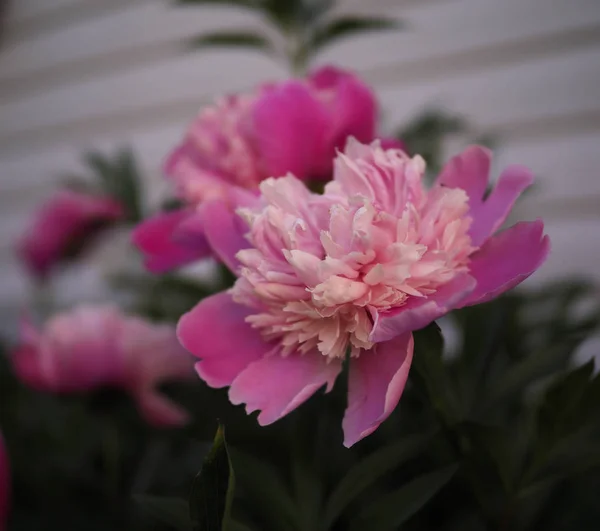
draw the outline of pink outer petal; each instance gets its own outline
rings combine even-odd
[[[408,332],[389,341],[378,343],[372,351],[362,351],[358,359],[351,359],[350,366],[348,400],[348,406],[343,420],[344,440],[344,446],[349,447],[375,431],[382,422],[387,419],[395,408],[404,390],[412,360],[414,345],[413,335]]]
[[[277,177],[292,173],[300,179],[310,178],[315,160],[321,160],[326,147],[324,143],[327,121],[323,106],[315,97],[304,83],[294,80],[266,89],[255,104],[252,117],[257,147],[265,166],[265,177]]]
[[[336,87],[337,97],[331,110],[333,123],[333,147],[342,149],[345,145],[349,135],[362,142],[371,142],[375,135],[375,125],[377,113],[377,105],[373,91],[352,74],[345,74],[340,79]]]
[[[540,267],[547,257],[550,249],[550,242],[548,236],[543,234],[544,226],[541,220],[531,222],[521,222],[491,238],[473,255],[470,267],[470,273],[477,281],[477,285],[468,298],[461,303],[461,307],[486,302],[521,283]]]
[[[462,153],[454,157],[446,164],[437,180],[437,184],[451,188],[460,188],[464,190],[469,197],[469,203],[471,210],[475,210],[479,208],[482,202],[488,183],[491,161],[491,153],[488,149],[478,146],[470,146]]]
[[[284,357],[277,352],[252,363],[232,382],[229,393],[230,401],[235,405],[245,403],[247,412],[261,411],[258,417],[259,424],[264,426],[273,423],[289,413],[308,399],[323,385],[327,385],[326,392],[330,391],[342,366],[340,361],[335,360],[328,363],[328,359],[315,350],[304,354],[294,353]]]
[[[238,271],[240,264],[236,257],[236,255],[239,250],[251,247],[244,235],[249,231],[244,222],[226,202],[219,200],[215,200],[204,203],[199,209],[200,216],[201,216],[206,238],[212,250],[221,261],[234,273]]]
[[[132,241],[144,255],[144,263],[146,268],[153,273],[163,273],[177,267],[185,265],[210,255],[210,249],[207,242],[202,233],[202,228],[199,224],[200,220],[194,216],[194,212],[187,209],[182,209],[175,211],[167,212],[158,214],[144,221],[135,228],[132,234]],[[190,228],[194,222],[195,232]]]
[[[189,414],[181,407],[166,397],[157,392],[148,390],[135,397],[139,411],[148,423],[158,427],[182,426],[188,423],[190,419]]]
[[[265,342],[259,332],[245,322],[245,317],[253,311],[234,302],[229,293],[223,292],[206,298],[180,319],[177,328],[177,335],[182,345],[193,354],[202,360],[196,364],[196,369],[200,377],[211,387],[224,387],[230,385],[239,374],[251,363],[261,358],[273,348],[272,344]]]
[[[473,245],[479,246],[489,237],[497,231],[507,218],[515,202],[524,190],[533,183],[533,175],[526,167],[513,166],[506,169],[501,175],[494,189],[486,200],[477,208],[473,208],[469,214],[474,218],[470,233]]]
[[[370,340],[376,342],[387,341],[411,331],[417,330],[422,328],[460,305],[476,287],[476,281],[471,275],[463,274],[458,276],[440,288],[431,296],[424,298],[412,297],[406,305],[395,311],[381,313],[374,316],[375,321]]]
[[[7,523],[10,499],[10,471],[8,457],[2,434],[0,431],[0,531],[5,531]]]

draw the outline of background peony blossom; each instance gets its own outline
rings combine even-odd
[[[228,387],[232,404],[245,403],[248,412],[259,410],[258,422],[263,425],[274,422],[298,406],[324,385],[330,391],[348,351],[350,355],[348,405],[343,422],[346,447],[372,433],[391,413],[401,397],[413,357],[413,331],[421,328],[453,309],[488,301],[523,281],[544,262],[550,247],[541,221],[521,223],[498,233],[519,194],[533,181],[528,169],[512,166],[502,173],[493,191],[486,197],[491,156],[485,148],[472,147],[450,161],[430,189],[423,187],[425,164],[421,156],[411,158],[401,150],[381,148],[377,142],[369,146],[350,138],[345,151],[336,157],[333,181],[327,184],[323,195],[313,194],[294,176],[263,181],[256,204],[239,210],[238,220],[221,200],[206,205],[205,230],[216,252],[240,277],[232,289],[205,299],[179,320],[178,335],[183,345],[202,360],[195,366],[200,377],[213,387]]]
[[[55,193],[36,213],[30,226],[17,244],[17,252],[24,265],[33,276],[43,279],[59,263],[69,258],[96,233],[98,229],[121,218],[123,214],[122,206],[110,197],[96,196],[71,190],[64,189]]]
[[[10,477],[9,465],[7,452],[4,444],[4,440],[1,431],[0,434],[0,531],[5,531],[6,529],[9,509]]]
[[[22,321],[21,344],[14,352],[12,358],[16,373],[22,381],[36,390],[57,393],[87,392],[104,387],[120,387],[134,398],[141,413],[148,422],[157,425],[179,425],[187,422],[187,413],[158,392],[157,387],[163,382],[188,378],[191,374],[191,363],[189,356],[179,344],[171,326],[153,324],[136,317],[125,316],[116,307],[108,306],[81,306],[69,312],[56,315],[49,320],[41,331],[36,329],[28,321]]]
[[[189,128],[183,141],[168,158],[164,171],[176,185],[178,195],[188,206],[195,207],[207,200],[218,198],[225,199],[233,205],[239,205],[247,190],[257,191],[260,182],[269,177],[292,173],[301,180],[330,180],[332,163],[336,148],[342,148],[349,135],[368,143],[375,138],[378,107],[373,91],[353,74],[333,67],[324,67],[314,72],[305,79],[295,79],[261,86],[255,93],[228,96],[202,111]],[[157,215],[143,223],[134,231],[133,241],[145,256],[147,268],[154,272],[163,272],[207,255],[208,249],[202,236],[202,220],[190,209],[183,209],[177,214],[171,212]],[[182,234],[195,227],[196,236],[194,240],[182,238]],[[399,141],[388,139],[386,143],[400,147]],[[180,224],[187,224],[187,229],[181,229]],[[174,222],[179,215],[179,223]]]

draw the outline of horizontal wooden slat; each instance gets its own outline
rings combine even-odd
[[[36,17],[46,15],[58,9],[71,8],[79,4],[87,2],[84,0],[18,0],[9,2],[8,19],[10,23],[16,23]]]
[[[0,77],[7,85],[2,89],[5,96],[16,97],[39,86],[36,80],[67,83],[72,80],[96,74],[114,59],[115,68],[128,69],[172,56],[180,50],[180,39],[208,29],[249,24],[256,27],[256,20],[244,14],[244,10],[204,9],[176,9],[164,2],[143,2],[87,20],[48,35],[44,34],[9,48],[0,58]],[[594,0],[505,0],[501,3],[490,0],[456,0],[438,3],[429,1],[409,4],[410,9],[401,6],[387,13],[398,18],[408,18],[409,30],[359,38],[337,45],[323,55],[321,61],[333,61],[358,69],[405,62],[424,61],[436,56],[518,40],[535,38],[541,35],[576,30],[600,22],[600,10]]]
[[[434,83],[412,87],[392,86],[379,88],[378,93],[386,114],[386,120],[391,123],[398,123],[410,118],[427,106],[438,105],[468,117],[472,116],[482,126],[493,127],[512,122],[555,114],[575,113],[583,109],[592,110],[600,107],[600,96],[589,88],[600,84],[600,57],[595,48],[568,54],[557,55],[547,59],[519,64],[489,72],[485,71],[466,76],[457,76]]]
[[[98,136],[113,135],[120,137],[122,131],[151,127],[153,123],[175,123],[188,121],[196,105],[211,92],[233,90],[248,79],[256,82],[284,75],[265,59],[249,55],[225,54],[218,70],[208,70],[213,75],[205,76],[212,60],[206,56],[189,56],[170,63],[161,69],[150,68],[105,79],[102,83],[85,83],[55,91],[18,103],[0,105],[1,124],[0,149],[6,153],[26,149],[28,144],[57,144],[75,139],[82,141]],[[477,125],[487,128],[499,127],[515,121],[520,122],[547,116],[560,116],[583,112],[587,113],[600,109],[599,93],[590,87],[600,86],[600,57],[594,49],[559,55],[530,63],[518,64],[490,72],[484,71],[458,77],[446,77],[435,83],[406,87],[390,84],[378,90],[384,111],[386,123],[391,126],[404,121],[428,105],[440,104],[475,120]],[[398,73],[398,82],[402,81],[401,69]]]
[[[157,43],[173,43],[184,36],[212,30],[217,27],[239,27],[247,23],[253,23],[256,27],[256,17],[251,17],[245,10],[208,7],[202,10],[194,9],[176,9],[168,2],[137,3],[131,6],[111,11],[104,15],[91,18],[48,35],[43,34],[12,46],[8,42],[6,52],[0,54],[0,82],[40,71],[47,71],[62,65],[75,62],[87,64],[90,70],[94,71],[93,57],[115,54],[120,54],[127,49],[142,47],[157,51]],[[182,44],[176,48],[182,54],[185,49]]]

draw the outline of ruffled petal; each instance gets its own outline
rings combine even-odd
[[[460,306],[467,306],[482,303],[490,300],[521,283],[540,267],[547,257],[550,249],[550,242],[548,236],[544,234],[544,226],[541,220],[531,222],[521,222],[491,238],[487,240],[480,250],[473,254],[470,266],[470,274],[477,280],[477,285],[467,299],[462,302]]]
[[[342,366],[339,360],[330,361],[315,350],[302,355],[297,352],[283,357],[277,352],[252,363],[232,382],[229,393],[230,400],[234,405],[245,403],[248,414],[259,409],[258,423],[264,426],[272,423],[289,413],[308,399],[320,388],[325,385],[327,393],[331,389]]]
[[[397,405],[402,394],[406,383],[413,356],[414,342],[412,334],[408,332],[389,341],[378,343],[372,351],[362,351],[358,359],[352,359],[350,363],[348,398],[348,406],[343,420],[344,440],[344,446],[349,447],[375,431],[382,422],[387,419]]]
[[[251,363],[261,358],[274,347],[262,338],[260,332],[250,326],[244,319],[253,311],[234,302],[229,293],[222,292],[204,299],[189,312],[183,315],[177,326],[177,335],[182,345],[193,354],[202,360],[196,364],[196,369],[200,377],[211,387],[222,387],[230,385],[239,374]]]
[[[468,274],[461,274],[446,284],[442,286],[433,294],[424,298],[410,298],[407,304],[395,310],[374,315],[374,326],[369,340],[376,342],[387,341],[411,331],[421,329],[458,306],[462,305],[464,301],[476,287],[476,280]]]

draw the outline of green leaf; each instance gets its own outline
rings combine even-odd
[[[252,528],[241,522],[233,520],[232,522],[231,520],[229,527],[227,531],[253,531]]]
[[[223,426],[219,425],[211,450],[205,460],[201,470],[194,481],[190,498],[190,512],[195,531],[229,531],[231,509],[235,487],[235,479],[225,439]]]
[[[303,0],[301,12],[302,16],[302,21],[305,27],[309,27],[314,24],[335,6],[335,0]]]
[[[258,6],[271,21],[275,23],[284,33],[295,27],[302,25],[303,21],[302,17],[304,9],[303,0],[258,0]]]
[[[228,32],[219,32],[201,35],[190,40],[190,47],[196,49],[214,47],[222,47],[247,48],[265,51],[271,53],[274,51],[272,45],[269,40],[262,36],[250,31],[236,31]]]
[[[402,25],[399,21],[386,18],[376,17],[366,17],[346,16],[337,19],[320,28],[316,29],[309,46],[313,53],[339,40],[357,34],[384,30],[399,29]]]
[[[122,203],[125,209],[128,221],[135,223],[141,220],[142,216],[140,203],[141,197],[141,180],[133,152],[128,148],[121,148],[113,159],[98,152],[91,152],[84,154],[84,160],[100,181],[102,190],[106,193]]]
[[[192,527],[190,518],[188,505],[184,500],[176,498],[143,495],[134,497],[139,506],[144,517],[154,523],[169,526],[174,529],[185,531],[191,531]]]
[[[399,489],[385,495],[366,507],[361,511],[351,527],[351,531],[362,531],[369,529],[380,531],[394,531],[422,508],[435,496],[437,492],[449,482],[458,469],[458,465],[453,464],[414,479]]]
[[[446,424],[454,424],[459,419],[459,403],[442,357],[444,344],[440,329],[436,323],[432,323],[427,327],[414,333],[414,349],[412,377],[419,382],[426,392],[430,402],[441,415]]]
[[[532,461],[524,476],[524,484],[531,484],[534,480],[541,481],[549,477],[562,478],[578,473],[590,467],[596,466],[600,459],[597,441],[600,431],[600,425],[597,415],[597,409],[600,397],[600,376],[593,377],[594,359],[574,369],[556,380],[550,385],[538,410],[537,419],[538,427]]]
[[[574,350],[575,346],[570,344],[566,345],[558,343],[549,348],[533,352],[520,362],[516,363],[507,371],[496,379],[490,389],[486,400],[482,405],[481,412],[484,412],[508,399],[517,395],[529,386],[542,378],[547,377],[564,368]]]
[[[134,155],[131,149],[125,147],[121,149],[117,155],[116,163],[117,167],[120,187],[120,197],[126,207],[129,221],[136,223],[142,220],[141,196],[142,188],[140,175]]]
[[[541,437],[550,440],[556,439],[565,433],[572,432],[582,419],[581,412],[581,403],[590,382],[594,367],[594,359],[575,369],[557,381],[547,390],[545,399],[539,411],[538,420]]]
[[[331,526],[348,505],[354,501],[358,496],[385,475],[391,472],[394,468],[418,454],[422,451],[426,442],[431,437],[420,434],[416,434],[405,438],[398,442],[385,447],[364,458],[351,468],[335,488],[326,505],[324,518],[327,529]]]
[[[286,485],[273,467],[251,455],[231,448],[231,456],[236,469],[236,481],[239,486],[244,489],[244,496],[260,514],[274,524],[274,528],[282,531],[293,530],[298,517],[294,503]]]

